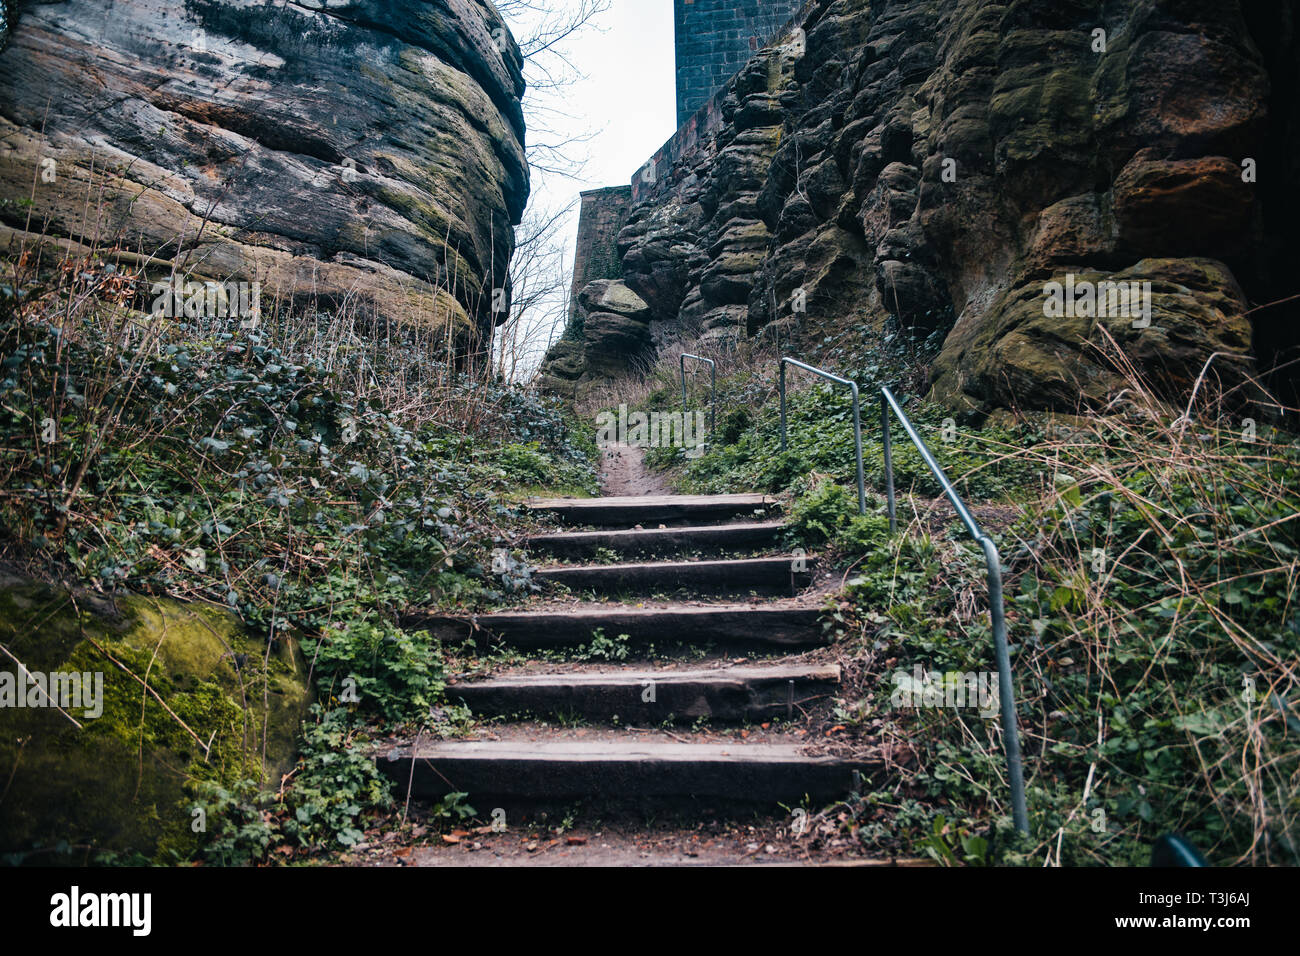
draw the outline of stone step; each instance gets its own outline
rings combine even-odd
[[[505,612],[472,616],[408,614],[403,621],[410,626],[427,628],[439,639],[450,642],[469,639],[495,641],[519,648],[572,647],[590,642],[594,630],[601,629],[608,638],[626,634],[636,644],[700,644],[771,649],[801,648],[828,644],[816,607],[741,604],[631,608],[619,605],[594,604],[561,610]]]
[[[531,511],[551,515],[568,524],[601,527],[692,523],[696,524],[753,515],[757,512],[767,515],[779,510],[779,502],[771,496],[760,494],[737,494],[733,495],[688,495],[609,497],[586,499],[567,498],[529,499],[525,504]]]
[[[559,559],[591,558],[602,550],[622,556],[665,556],[695,551],[744,551],[773,547],[778,541],[784,524],[779,521],[751,521],[732,524],[551,533],[532,536],[526,540],[526,547],[530,552],[549,555]]]
[[[467,704],[476,716],[507,716],[524,713],[536,716],[572,715],[592,720],[608,720],[616,716],[623,723],[661,724],[670,718],[688,723],[704,716],[716,721],[756,723],[773,718],[797,716],[810,702],[828,697],[840,683],[840,668],[836,665],[747,665],[704,669],[629,669],[515,675],[448,685],[447,698]]]
[[[671,562],[627,563],[544,568],[534,572],[534,579],[543,584],[564,586],[577,593],[591,592],[602,597],[615,597],[621,594],[642,594],[683,590],[695,593],[722,594],[744,594],[752,592],[779,595],[793,595],[810,584],[816,560],[810,556],[771,556],[759,558]]]
[[[657,798],[686,797],[719,798],[747,802],[766,802],[836,798],[853,790],[853,770],[866,770],[865,764],[828,756],[808,756],[800,744],[682,743],[621,738],[602,741],[550,740],[419,741],[415,746],[404,744],[376,753],[377,767],[418,798],[437,798],[452,792],[466,792],[472,802],[498,797],[539,800],[584,798]]]

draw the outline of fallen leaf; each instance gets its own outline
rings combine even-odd
[[[575,836],[568,836],[565,841],[567,845],[574,846],[579,846],[586,845],[587,841],[587,837]]]
[[[457,844],[461,842],[461,838],[457,836],[445,834],[441,836],[443,841],[449,844]]]

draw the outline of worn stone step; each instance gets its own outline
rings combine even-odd
[[[771,547],[777,543],[784,524],[779,521],[752,521],[715,525],[567,532],[533,535],[524,544],[531,553],[548,555],[560,559],[590,558],[602,550],[622,556],[664,556],[695,551],[744,551]]]
[[[798,716],[807,705],[830,695],[839,684],[840,668],[836,665],[735,665],[709,669],[629,669],[514,675],[449,685],[447,698],[464,702],[477,716],[544,715],[573,715],[593,720],[608,720],[614,717],[625,723],[661,724],[670,717],[682,723],[705,717],[718,721],[761,721],[776,717]]]
[[[543,584],[562,585],[573,591],[611,597],[627,593],[641,594],[682,590],[699,593],[720,594],[759,593],[793,595],[810,584],[816,560],[810,556],[772,556],[758,558],[668,562],[630,563],[543,568],[534,573],[534,579]]]
[[[494,797],[540,800],[586,798],[637,798],[701,797],[753,802],[800,800],[806,795],[814,799],[832,799],[852,791],[854,769],[865,770],[864,763],[828,756],[808,756],[799,744],[691,743],[645,741],[628,738],[599,741],[555,740],[429,741],[400,745],[375,755],[379,769],[417,797],[436,798],[451,792],[468,792],[471,801]]]
[[[573,646],[589,643],[598,628],[611,637],[626,635],[636,644],[714,644],[726,646],[779,649],[816,646],[828,643],[816,607],[741,604],[631,608],[618,605],[594,604],[565,609],[497,613],[471,616],[408,614],[403,621],[410,626],[427,628],[439,639],[450,642],[469,639],[495,641],[519,648],[549,648]]]
[[[767,515],[779,510],[779,502],[771,496],[760,494],[736,494],[732,495],[686,495],[609,497],[586,499],[567,498],[529,499],[525,505],[532,511],[551,515],[568,524],[602,527],[691,523],[697,524],[753,515],[757,512]]]

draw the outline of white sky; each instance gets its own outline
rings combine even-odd
[[[673,0],[614,0],[613,8],[598,20],[598,27],[582,34],[570,44],[572,62],[588,77],[572,89],[568,107],[574,118],[573,132],[596,130],[597,136],[588,144],[589,161],[580,183],[542,183],[540,200],[573,198],[580,190],[630,183],[634,173],[675,131],[675,82],[673,36]]]
[[[562,239],[565,271],[571,269],[577,233],[580,191],[629,184],[634,174],[676,130],[673,0],[613,0],[611,8],[563,45],[564,54],[583,77],[561,91],[559,101],[551,90],[538,94],[538,102],[546,106],[545,122],[554,129],[543,135],[529,128],[527,140],[553,142],[590,134],[591,138],[567,151],[572,157],[586,162],[576,178],[533,172],[530,208],[549,215],[571,205],[557,235]],[[522,360],[514,375],[526,380],[539,363],[548,343],[561,332],[540,315],[527,317],[523,335]],[[530,33],[528,21],[509,22],[517,39]],[[554,5],[575,8],[582,0],[554,0]],[[525,94],[525,119],[529,118],[529,93]],[[563,296],[558,296],[554,313],[560,314]],[[552,107],[562,109],[565,115],[556,115]]]

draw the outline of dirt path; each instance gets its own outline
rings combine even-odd
[[[603,448],[604,466],[602,477],[602,492],[608,497],[658,495],[670,494],[671,490],[660,476],[649,470],[644,463],[645,449],[632,445],[620,444]]]

